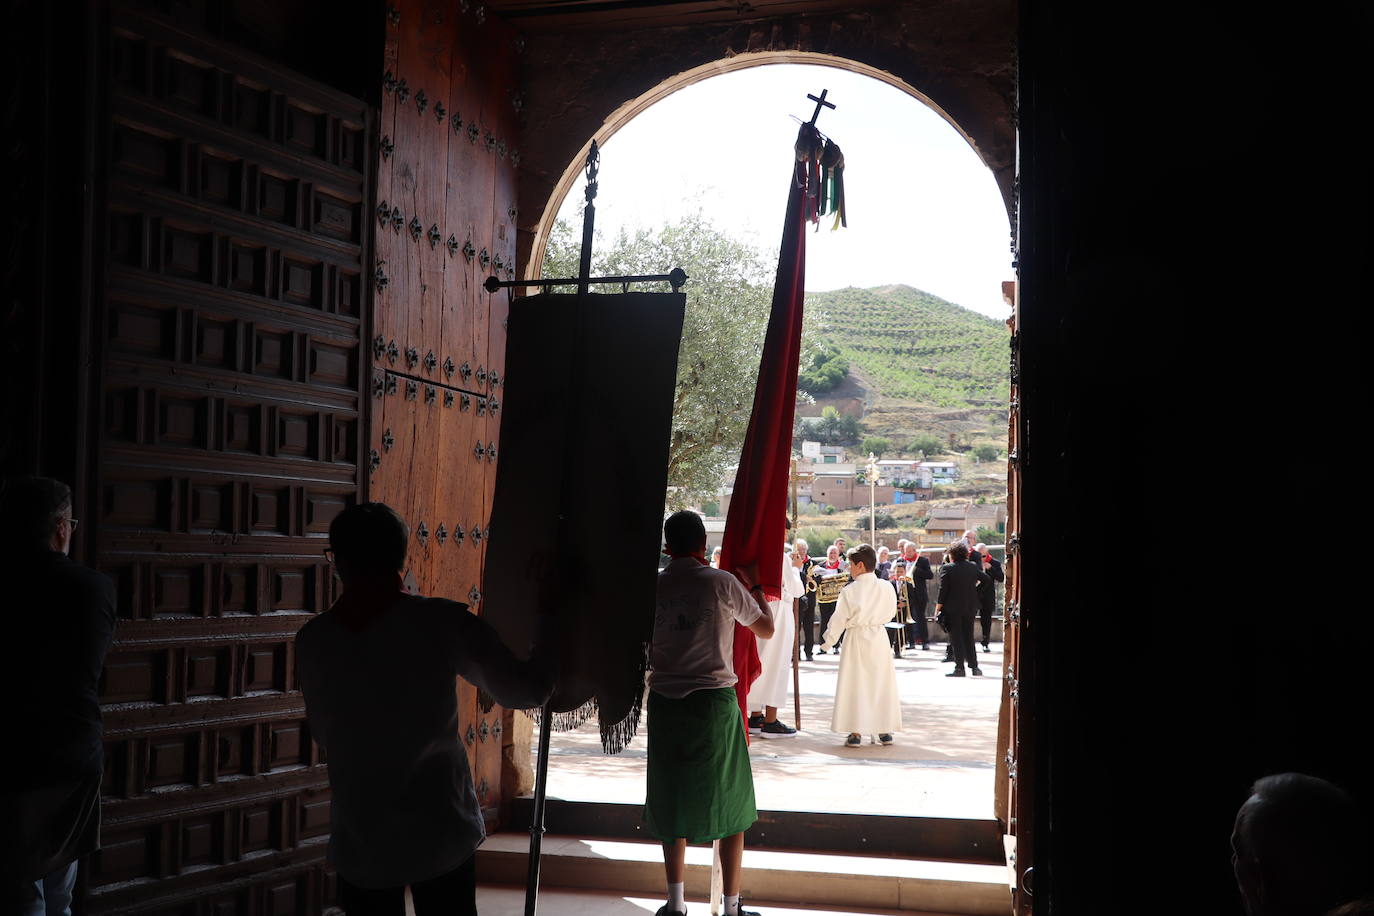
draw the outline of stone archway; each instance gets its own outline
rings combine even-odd
[[[592,138],[603,142],[647,107],[687,85],[733,70],[779,63],[802,63],[831,66],[883,80],[931,107],[957,129],[992,172],[1010,213],[1014,212],[1014,47],[1017,17],[1015,3],[998,0],[971,4],[950,0],[937,0],[918,9],[902,4],[816,16],[782,16],[751,23],[711,23],[618,31],[540,32],[526,35],[519,65],[523,80],[518,101],[523,122],[518,184],[518,262],[526,278],[537,276],[546,237],[559,205],[573,182]]]
[[[832,67],[872,78],[892,86],[926,105],[953,127],[996,176],[1000,164],[980,147],[978,140],[936,102],[916,88],[892,74],[863,63],[809,51],[764,51],[740,55],[700,65],[670,78],[647,92],[625,102],[607,116],[601,128],[583,142],[553,185],[539,213],[523,275],[528,279],[538,278],[549,235],[561,206],[582,173],[587,153],[593,140],[602,145],[642,112],[676,92],[703,80],[749,68],[787,64],[801,64]],[[999,180],[999,187],[1009,211],[1012,206],[1010,188]]]

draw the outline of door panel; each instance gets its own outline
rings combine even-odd
[[[499,448],[499,399],[493,400],[492,369],[504,361],[504,330],[490,326],[505,317],[481,284],[500,261],[502,276],[513,275],[513,168],[509,155],[514,130],[513,33],[479,8],[406,0],[387,21],[387,71],[383,80],[383,120],[390,126],[377,161],[379,197],[386,197],[391,213],[377,239],[377,255],[388,281],[375,297],[378,336],[371,351],[373,374],[383,373],[368,438],[379,459],[369,478],[369,498],[390,503],[404,514],[413,534],[407,562],[417,590],[462,601],[480,614],[482,557],[490,529],[490,495]],[[502,709],[482,710],[475,689],[459,686],[462,736],[483,808],[493,820],[500,804]],[[381,443],[389,428],[393,443],[389,451]],[[503,189],[498,206],[498,175]]]
[[[93,857],[85,879],[89,911],[187,911],[218,895],[241,912],[318,912],[323,906],[328,815],[327,774],[308,730],[295,667],[294,633],[335,597],[322,555],[330,519],[358,498],[363,428],[360,397],[366,368],[359,340],[370,290],[366,284],[370,114],[366,105],[222,43],[133,9],[115,7],[109,22],[104,196],[97,237],[104,240],[105,280],[98,303],[100,398],[92,405],[97,433],[92,506],[96,564],[116,581],[120,621],[100,686],[105,722],[104,849]]]

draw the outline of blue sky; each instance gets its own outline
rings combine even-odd
[[[958,131],[924,103],[879,80],[831,67],[781,64],[755,67],[710,78],[674,93],[635,118],[603,144],[597,221],[607,239],[621,226],[654,226],[701,207],[721,229],[771,251],[778,246],[798,118],[809,118],[814,105],[805,98],[826,88],[838,108],[823,112],[817,125],[845,151],[849,228],[831,232],[828,218],[808,239],[807,290],[904,283],[999,319],[1010,314],[999,292],[1001,282],[1012,278],[1006,213],[993,176]],[[560,215],[579,225],[583,192],[580,180],[565,199]]]

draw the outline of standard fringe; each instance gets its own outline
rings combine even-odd
[[[560,732],[577,730],[598,712],[598,706],[595,696],[573,710],[552,714],[550,726],[553,731]],[[537,725],[543,726],[543,717],[542,708],[534,707],[526,711]]]
[[[643,710],[645,677],[649,668],[650,643],[646,642],[641,645],[641,657],[638,665],[637,680],[639,688],[626,715],[617,722],[598,721],[603,750],[606,755],[619,754],[637,734]],[[572,731],[581,727],[595,714],[599,716],[600,710],[596,698],[592,697],[579,707],[571,711],[556,713],[551,716],[550,728],[555,732]],[[542,727],[542,708],[533,708],[526,711],[536,723]]]
[[[606,755],[614,755],[620,753],[636,735],[641,716],[643,700],[642,690],[635,698],[629,711],[621,721],[614,723],[600,722],[600,729],[603,751]]]
[[[604,754],[613,755],[620,753],[636,735],[641,717],[645,691],[645,679],[650,666],[651,643],[646,641],[641,644],[641,650],[636,680],[638,687],[630,709],[624,718],[614,723],[600,722],[600,731]]]

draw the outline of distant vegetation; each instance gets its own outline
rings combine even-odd
[[[1004,323],[908,286],[901,285],[864,289],[851,288],[806,294],[807,314],[819,316],[806,330],[823,348],[803,377],[818,385],[834,378],[832,389],[844,376],[824,368],[831,365],[856,372],[885,396],[940,407],[1003,405],[1009,399],[1007,331]],[[801,387],[814,395],[830,389],[815,390],[800,382]]]
[[[812,360],[799,371],[798,388],[814,396],[823,394],[833,390],[842,382],[849,372],[849,362],[835,347],[825,346],[818,350]]]

